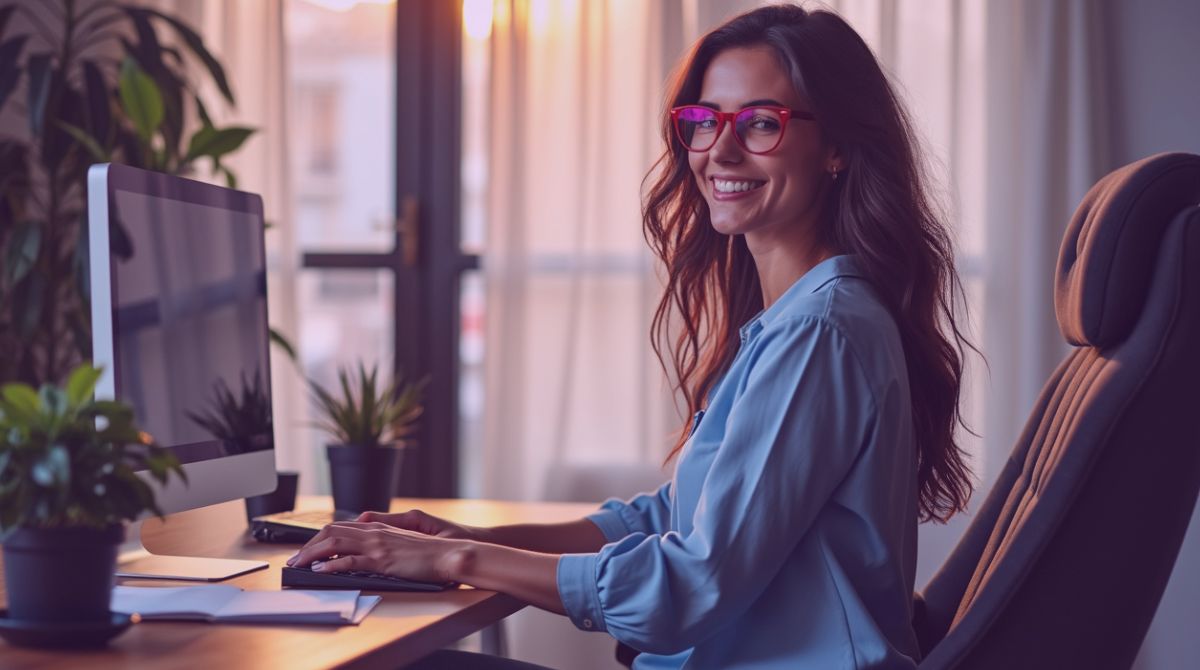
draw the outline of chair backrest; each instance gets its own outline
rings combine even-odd
[[[1060,329],[1073,349],[1048,381],[1006,465],[954,551],[915,602],[915,624],[925,657],[920,668],[1128,668],[1133,663],[1169,578],[1200,490],[1200,155],[1158,154],[1115,171],[1093,186],[1071,221],[1060,252],[1054,300]]]

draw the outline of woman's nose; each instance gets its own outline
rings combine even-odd
[[[717,162],[726,164],[739,162],[743,157],[743,150],[735,138],[734,129],[731,125],[727,125],[718,136],[716,141],[709,151],[711,159]]]

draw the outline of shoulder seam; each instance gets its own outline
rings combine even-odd
[[[847,334],[843,328],[825,315],[803,314],[782,317],[763,329],[764,332],[771,330],[773,326],[809,321],[814,322],[819,326],[827,327],[834,332],[845,342],[847,348],[850,353],[861,376],[866,380],[868,388],[871,394],[871,400],[874,410],[878,412],[880,406],[879,402],[880,390],[876,386],[876,381],[869,374],[853,340]]]

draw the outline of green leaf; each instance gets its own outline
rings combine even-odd
[[[31,470],[31,474],[35,482],[44,487],[50,487],[65,486],[70,480],[70,458],[69,453],[65,447],[56,444],[49,447],[44,455],[36,462]]]
[[[173,17],[153,9],[141,8],[145,12],[166,21],[179,35],[187,46],[203,63],[227,101],[231,104],[235,103],[234,97],[229,85],[222,66],[207,50],[200,35],[183,23]]]
[[[144,143],[148,143],[162,122],[164,114],[162,97],[155,83],[136,63],[132,58],[126,57],[122,64],[119,79],[119,94],[123,110],[133,123],[138,134]]]
[[[41,410],[41,401],[36,391],[28,385],[21,383],[14,383],[3,386],[0,393],[7,405],[5,409],[6,414],[13,414],[15,410],[23,415],[32,416],[39,414]],[[23,423],[27,421],[17,417],[10,418]]]
[[[36,262],[39,253],[41,240],[41,225],[35,221],[24,221],[15,225],[7,243],[4,272],[7,286],[15,284],[25,277]]]
[[[217,159],[240,148],[249,136],[256,132],[254,128],[240,127],[230,127],[219,129],[208,126],[204,126],[191,136],[188,150],[185,156],[185,162],[193,160],[200,157],[207,156]]]
[[[194,98],[196,106],[197,115],[201,122],[202,126],[207,127],[213,127],[212,121],[200,97],[196,95]]]
[[[113,422],[132,421],[133,417],[133,412],[129,405],[122,402],[110,400],[98,400],[91,403],[88,409],[89,414],[93,416],[103,416]]]
[[[41,386],[38,393],[42,406],[46,412],[53,416],[59,416],[64,415],[69,405],[67,395],[63,390],[55,386],[48,384]]]
[[[25,289],[14,301],[13,316],[19,319],[19,326],[18,331],[21,337],[32,337],[41,320],[45,306],[43,299],[46,292],[47,278],[41,273],[29,273],[22,285]]]
[[[48,53],[39,53],[29,57],[26,66],[28,74],[28,99],[27,104],[31,134],[35,137],[40,137],[43,131],[46,107],[49,99],[53,72],[52,67],[52,55]]]
[[[28,39],[28,35],[20,35],[0,43],[0,109],[2,109],[8,97],[16,87],[22,71],[18,64],[18,59],[25,43]]]
[[[273,328],[269,328],[270,340],[282,349],[289,358],[294,362],[298,362],[298,356],[294,347],[286,337],[278,331]]]
[[[95,386],[103,371],[86,364],[77,367],[71,374],[67,382],[66,389],[68,401],[74,407],[82,405],[91,399]]]
[[[236,176],[229,168],[224,165],[219,165],[218,169],[225,177],[227,187],[231,189],[238,189],[238,184]]]
[[[95,161],[100,163],[111,162],[111,157],[109,153],[103,149],[95,139],[83,129],[66,123],[61,121],[56,121],[57,125],[69,134],[86,149]]]

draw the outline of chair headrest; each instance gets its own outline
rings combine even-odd
[[[1055,282],[1055,308],[1060,329],[1067,341],[1076,346],[1104,347],[1120,343],[1130,332],[1141,311],[1156,263],[1159,247],[1166,227],[1178,212],[1189,206],[1200,204],[1200,156],[1184,153],[1163,153],[1137,161],[1110,173],[1090,189],[1072,218],[1060,249]]]

